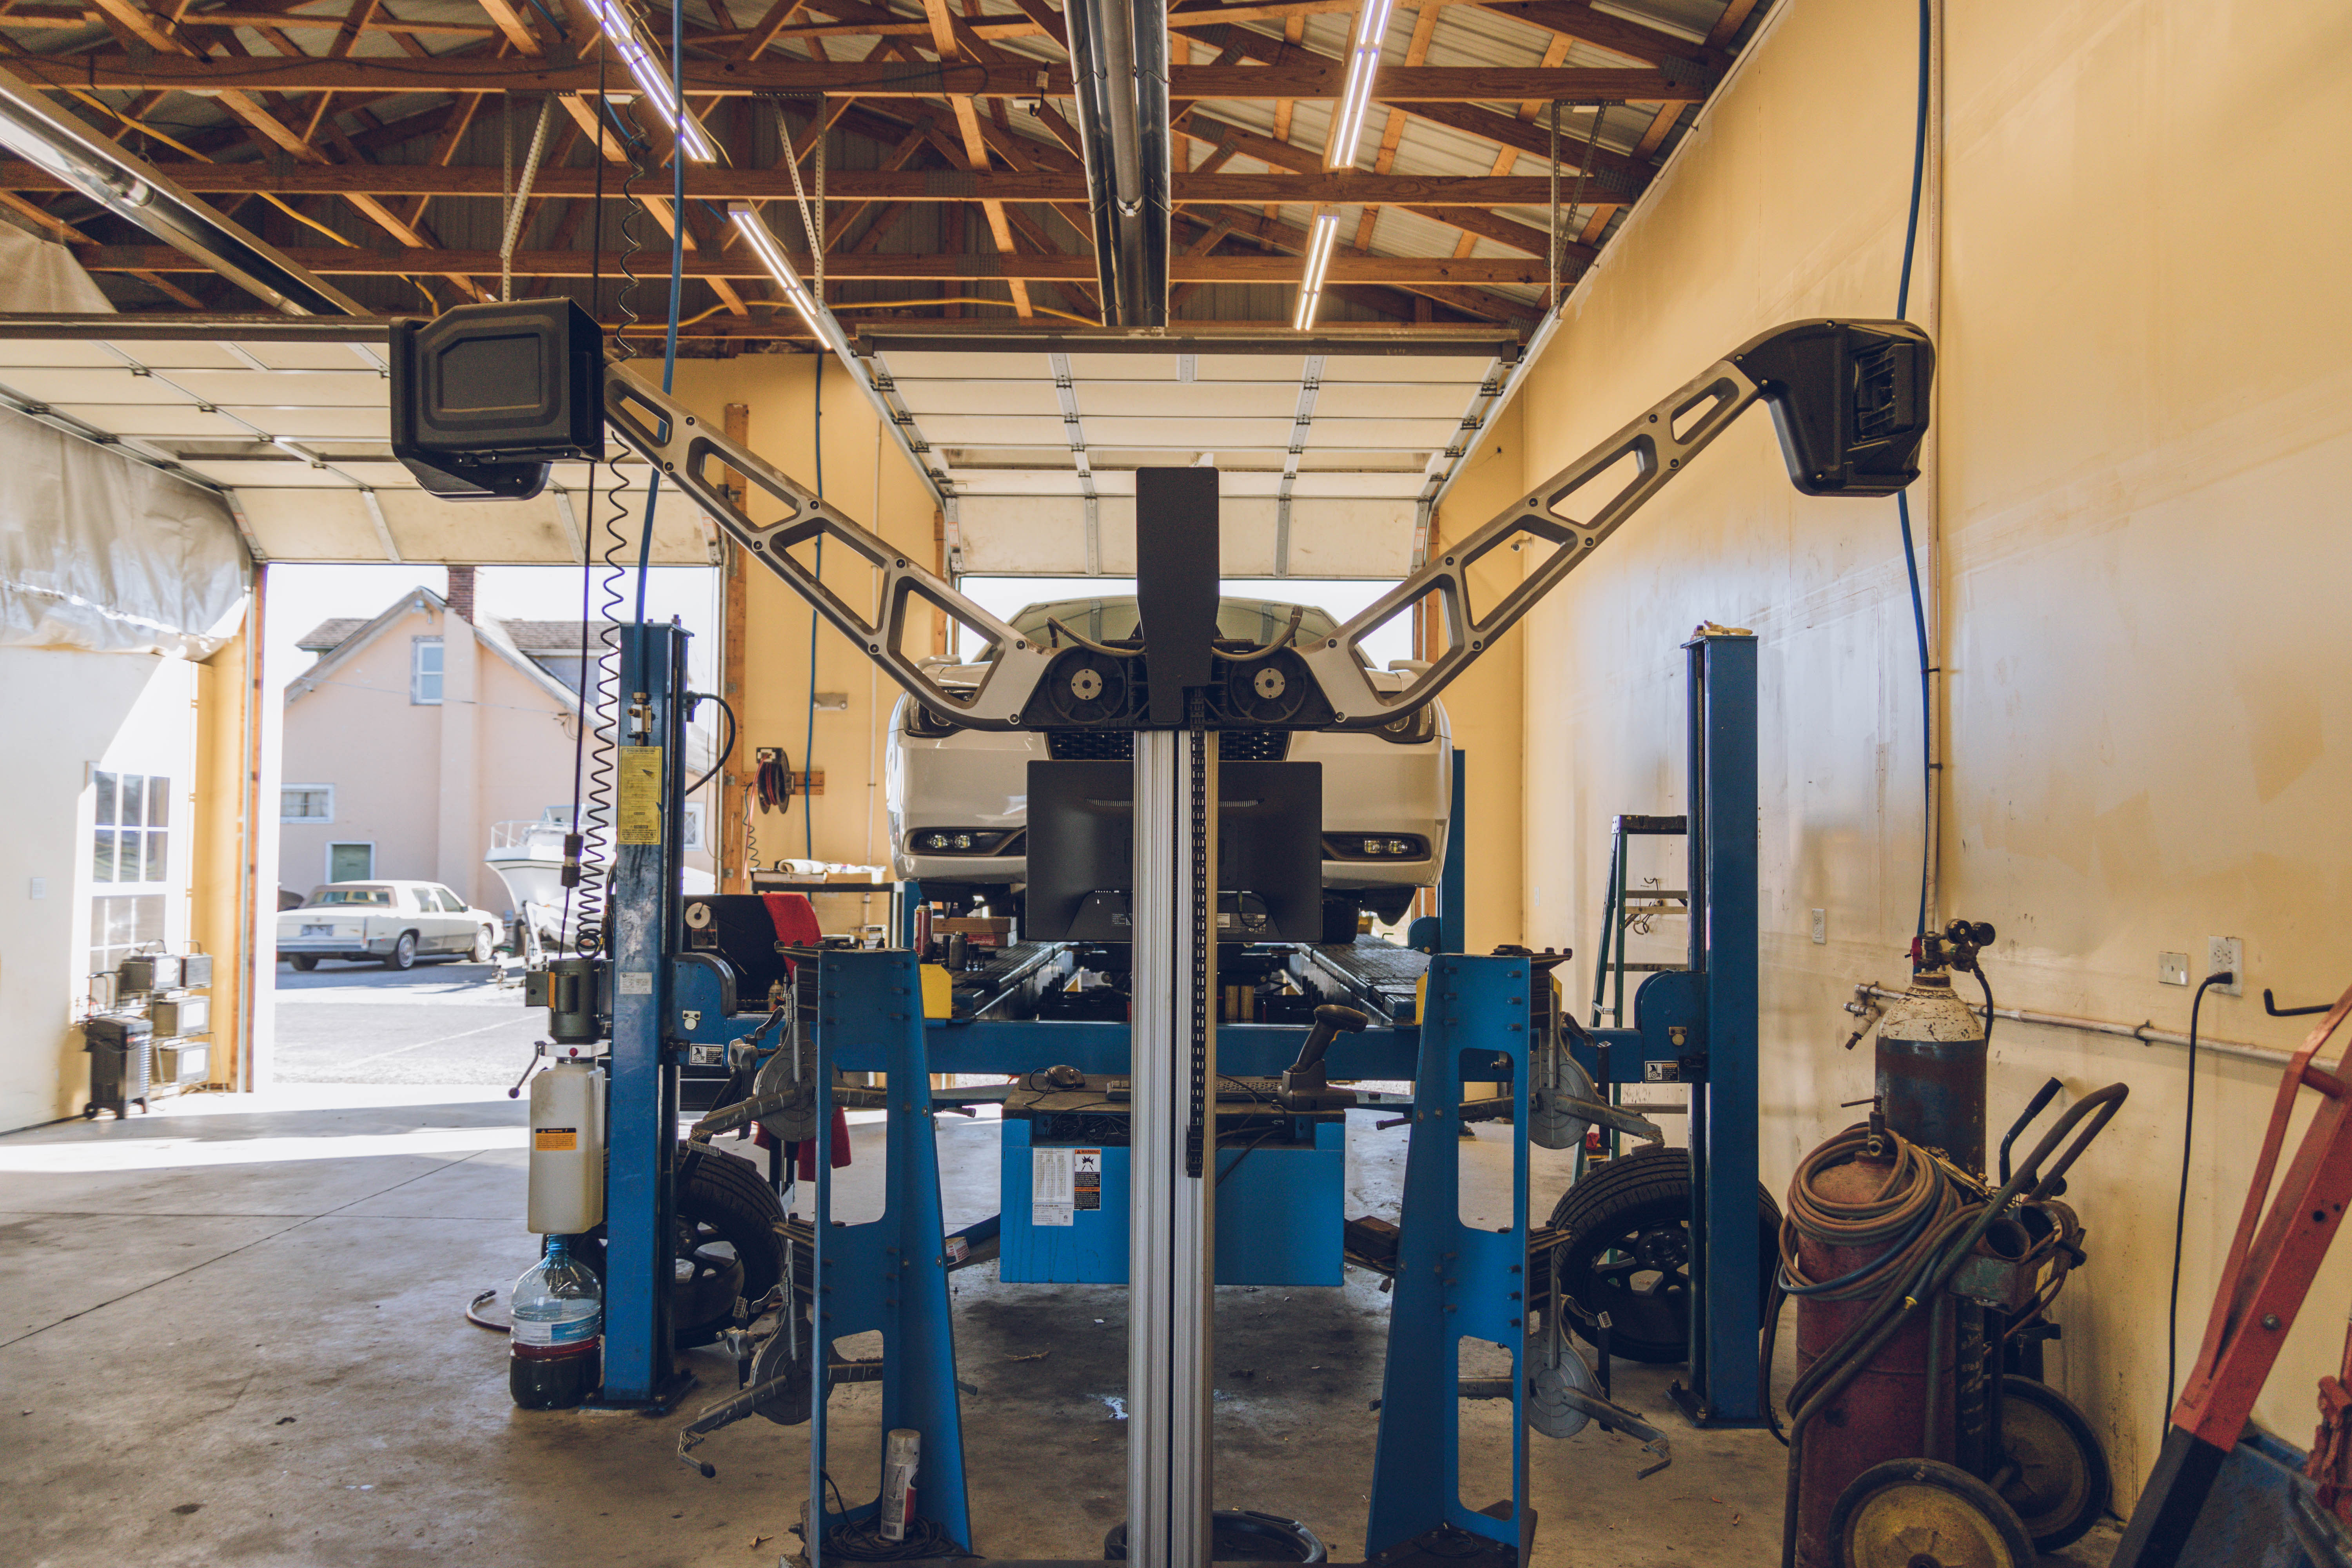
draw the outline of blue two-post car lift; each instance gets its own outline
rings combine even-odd
[[[1139,645],[1035,644],[625,369],[604,364],[578,311],[541,302],[467,308],[396,334],[394,397],[404,459],[478,496],[525,493],[530,462],[587,451],[577,416],[530,426],[503,446],[467,410],[436,424],[434,357],[465,346],[477,381],[493,343],[595,364],[604,422],[931,710],[980,729],[1120,728],[1134,731],[1131,1015],[1125,1024],[927,1017],[919,955],[905,949],[807,952],[792,995],[795,1109],[816,1142],[808,1365],[830,1369],[833,1340],[881,1331],[882,1427],[921,1435],[923,1515],[958,1545],[971,1546],[930,1076],[1030,1072],[1054,1063],[1129,1083],[1129,1559],[1152,1568],[1204,1568],[1212,1558],[1209,1366],[1220,1079],[1274,1078],[1299,1058],[1300,1026],[1215,1023],[1216,731],[1225,728],[1375,729],[1423,707],[1751,405],[1771,405],[1792,482],[1811,495],[1886,496],[1914,479],[1933,363],[1925,336],[1903,322],[1794,322],[1747,343],[1423,569],[1325,641],[1241,650],[1215,644],[1215,474],[1148,469],[1138,476]],[[1461,801],[1418,1019],[1390,1016],[1329,1045],[1328,1079],[1412,1079],[1409,1150],[1367,1544],[1374,1562],[1526,1562],[1533,1536],[1524,1433],[1566,1407],[1604,1420],[1623,1415],[1531,1362],[1528,1142],[1561,1139],[1591,1100],[1563,1058],[1622,1080],[1659,1062],[1693,1086],[1695,1295],[1690,1414],[1710,1423],[1754,1420],[1758,1404],[1756,660],[1752,637],[1707,629],[1689,645],[1692,964],[1643,983],[1632,1028],[1582,1031],[1535,1023],[1549,977],[1528,953],[1462,953]],[[681,1392],[667,1318],[679,1061],[690,1048],[740,1041],[774,1019],[735,995],[732,971],[687,941],[679,903],[685,634],[655,625],[622,628],[621,730],[604,958],[588,961],[610,1029],[604,1403],[666,1406]],[[1508,1506],[1475,1512],[1459,1496],[1463,1339],[1487,1340],[1510,1354],[1515,1462]],[[831,1116],[848,1073],[882,1073],[888,1125],[884,1215],[863,1225],[832,1223]],[[1507,1080],[1514,1142],[1510,1224],[1490,1231],[1462,1225],[1457,1203],[1465,1084]],[[1433,593],[1441,599],[1447,646],[1402,693],[1375,691],[1358,647],[1368,634]],[[997,660],[978,688],[943,689],[906,648],[912,606],[942,609],[993,645]],[[872,568],[879,591],[869,612],[851,607],[792,552],[827,540]],[[1529,545],[1520,584],[1478,616],[1467,593],[1471,563],[1514,541]],[[809,1561],[824,1558],[826,1372],[810,1402]],[[755,521],[731,468],[780,521]],[[564,379],[525,367],[541,393]],[[800,1334],[792,1283],[782,1316]]]

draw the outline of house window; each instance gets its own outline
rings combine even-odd
[[[99,771],[93,773],[95,801],[91,880],[97,884],[159,884],[167,880],[170,781],[163,776]]]
[[[165,939],[166,894],[157,887],[168,879],[171,780],[160,775],[93,771],[94,805],[91,862],[94,893],[91,905],[90,963],[92,970],[112,969],[125,956],[143,947],[160,946]]]
[[[440,637],[417,637],[412,641],[412,703],[418,705],[437,705],[443,701],[444,647]]]
[[[689,803],[685,807],[681,848],[689,851],[698,851],[705,848],[703,838],[704,807],[702,803]]]
[[[334,786],[331,784],[296,784],[283,786],[281,793],[281,823],[331,823],[334,819]]]
[[[374,874],[374,845],[371,843],[334,843],[327,846],[327,881],[331,883],[371,880]]]

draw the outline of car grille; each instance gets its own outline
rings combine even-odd
[[[1048,731],[1047,737],[1049,755],[1055,760],[1131,760],[1133,756],[1133,733],[1124,730]],[[1267,730],[1264,731],[1224,731],[1220,733],[1219,760],[1228,762],[1285,761],[1290,743],[1290,731]]]

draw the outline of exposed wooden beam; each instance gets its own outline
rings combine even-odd
[[[46,85],[65,89],[145,90],[163,87],[205,93],[262,91],[446,92],[462,90],[578,93],[597,91],[600,72],[593,61],[563,66],[541,59],[236,58],[158,58],[142,63],[125,54],[91,54],[68,62],[19,55],[16,65]],[[1024,99],[1071,96],[1067,65],[791,60],[771,56],[747,63],[689,58],[684,68],[688,90],[697,96],[793,92],[880,98],[942,98],[957,93]],[[1381,72],[1376,96],[1389,103],[1464,103],[1534,99],[1584,102],[1694,102],[1705,100],[1706,87],[1651,70],[1444,67],[1398,68]],[[1338,99],[1345,86],[1342,63],[1316,57],[1276,66],[1172,66],[1171,97],[1189,100]]]
[[[1317,170],[1294,174],[1174,173],[1173,195],[1178,205],[1318,202],[1339,205],[1368,203],[1446,209],[1543,205],[1549,184],[1543,176],[1423,176]],[[415,195],[497,198],[505,177],[499,168],[430,164],[321,164],[277,169],[257,160],[233,163],[168,163],[157,166],[186,188],[198,193],[249,195]],[[1083,175],[1072,170],[901,169],[829,170],[826,191],[829,202],[951,202],[1085,203],[1087,194]],[[791,199],[793,192],[788,169],[698,168],[690,177],[689,196],[717,201]],[[580,197],[594,195],[597,173],[592,168],[542,167],[533,185],[541,195]],[[0,187],[26,192],[56,192],[68,188],[59,178],[30,163],[0,161]],[[938,147],[941,135],[925,126],[921,132]],[[607,195],[617,195],[617,184],[607,175]]]
[[[275,26],[295,30],[336,30],[346,24],[337,16],[223,10],[185,14],[184,23],[189,26]],[[20,5],[0,16],[0,29],[84,30],[92,25],[90,11],[79,5]],[[444,22],[411,22],[379,16],[365,24],[363,31],[391,35],[480,38],[499,37],[498,28],[488,25]]]
[[[1034,281],[1091,281],[1096,275],[1093,258],[1074,254],[959,255],[872,254],[828,258],[829,278],[930,280],[1016,278]],[[1541,286],[1543,265],[1536,259],[1335,256],[1328,277],[1341,282]],[[493,251],[435,249],[373,250],[362,247],[280,247],[289,258],[323,274],[347,276],[496,271],[499,258]],[[1220,256],[1171,258],[1171,277],[1178,281],[1295,283],[1297,267],[1290,258]],[[183,253],[163,246],[81,246],[74,248],[78,259],[89,270],[184,273],[205,269]],[[517,274],[587,278],[594,258],[591,250],[518,251],[513,261]],[[754,258],[695,251],[685,259],[685,275],[705,279],[757,279],[766,275]],[[796,267],[810,268],[805,253],[793,254]]]

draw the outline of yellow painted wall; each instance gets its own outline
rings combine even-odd
[[[1917,500],[1944,531],[1951,805],[1942,827],[1947,909],[2001,928],[1989,962],[2003,1005],[2182,1028],[2189,994],[2156,982],[2159,950],[2202,955],[2209,935],[2245,939],[2250,994],[2207,1002],[2210,1033],[2279,1047],[2298,1028],[2260,1016],[2263,985],[2294,1002],[2333,997],[2352,977],[2342,931],[2352,842],[2342,804],[2352,700],[2342,509],[2352,486],[2352,321],[2340,287],[2347,224],[2335,193],[2352,182],[2352,13],[2327,0],[1986,0],[1948,7],[1943,236],[1913,310],[1941,306],[1940,464]],[[1552,597],[1526,629],[1529,939],[1592,948],[1612,812],[1681,808],[1682,641],[1701,618],[1754,627],[1760,651],[1764,1176],[1775,1187],[1871,1083],[1867,1052],[1842,1053],[1853,984],[1900,978],[1918,883],[1920,724],[1915,661],[1893,502],[1805,500],[1787,485],[1767,418],[1754,414]],[[1531,483],[1757,331],[1790,317],[1893,313],[1914,113],[1912,9],[1859,0],[1791,0],[1588,283],[1520,400]],[[2120,1078],[2133,1099],[2073,1181],[2093,1257],[2063,1301],[2054,1376],[2101,1427],[2126,1507],[2149,1467],[2166,1399],[2163,1321],[2185,1076],[2177,1048],[2003,1024],[1991,1041],[1991,1118],[2002,1124],[2051,1073],[2075,1093]],[[2276,1073],[2226,1060],[2201,1065],[2179,1334],[2192,1360]],[[2337,1249],[2257,1413],[2295,1442],[2309,1440],[2315,1379],[2336,1368],[2352,1250]],[[1827,944],[1808,941],[1813,908],[1827,911]]]
[[[828,623],[819,623],[815,640],[816,691],[845,695],[847,707],[815,711],[811,751],[810,664],[812,610],[768,570],[755,565],[750,573],[740,764],[748,777],[751,747],[781,744],[796,772],[810,764],[824,774],[824,794],[814,797],[808,824],[796,799],[790,813],[760,816],[755,824],[757,858],[763,867],[779,858],[810,858],[838,863],[887,865],[888,839],[883,795],[883,737],[898,689]],[[816,488],[816,374],[823,369],[823,494],[854,519],[928,564],[932,562],[934,502],[837,362],[814,355],[752,355],[727,361],[680,361],[677,395],[717,426],[730,402],[748,405],[750,447],[805,486]],[[824,581],[852,605],[871,613],[873,574],[837,549],[826,552]],[[919,658],[932,647],[927,616],[907,643]],[[754,489],[751,513],[763,523],[780,513]]]
[[[1522,764],[1524,634],[1516,627],[1496,642],[1443,695],[1454,746],[1464,752],[1466,774],[1465,820],[1454,828],[1465,834],[1465,950],[1475,952],[1522,941],[1524,900],[1523,800],[1542,801],[1540,787],[1528,784]],[[1521,480],[1519,404],[1516,400],[1493,418],[1437,512],[1433,553],[1474,531],[1511,503]],[[1504,549],[1471,567],[1473,613],[1482,613],[1517,582],[1520,557]]]

